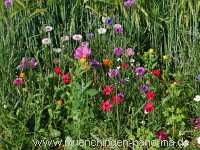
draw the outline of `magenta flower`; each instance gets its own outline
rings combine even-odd
[[[200,117],[193,117],[195,118],[190,118],[190,123],[194,128],[195,129],[200,129]]]
[[[136,74],[141,76],[144,75],[145,71],[144,67],[137,67],[135,70],[135,72]]]
[[[135,0],[125,0],[124,2],[124,6],[129,7],[131,7],[135,2]]]
[[[12,6],[13,1],[11,0],[4,0],[4,4],[7,8]]]
[[[21,69],[25,69],[32,68],[33,69],[37,67],[38,63],[35,58],[31,58],[31,59],[27,57],[23,57],[20,63],[19,68]]]
[[[87,42],[83,42],[80,47],[76,48],[75,51],[74,57],[77,59],[86,58],[90,56],[91,54],[91,50],[88,46],[88,43]]]
[[[114,27],[114,31],[117,33],[122,33],[123,32],[123,28],[121,24],[115,24]]]
[[[13,85],[18,86],[23,84],[24,83],[23,79],[19,78],[17,78],[13,81]]]
[[[119,74],[119,70],[117,69],[109,69],[108,76],[111,78],[117,77]]]
[[[123,49],[119,47],[115,48],[114,49],[114,54],[118,57],[122,55],[122,53]]]
[[[155,133],[156,138],[157,138],[162,141],[162,140],[166,140],[168,137],[167,133],[162,129],[159,130],[159,131]]]

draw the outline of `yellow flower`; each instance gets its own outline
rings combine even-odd
[[[81,65],[85,64],[87,61],[87,59],[85,58],[81,58],[79,61]]]
[[[19,74],[19,78],[24,79],[25,77],[25,73],[24,72],[20,72]]]
[[[167,55],[163,55],[163,60],[165,60],[165,61],[169,59],[169,56]]]
[[[61,106],[62,105],[64,104],[64,100],[62,99],[60,99],[56,101],[56,104]]]
[[[155,49],[151,48],[147,51],[151,54],[153,54],[155,51]]]

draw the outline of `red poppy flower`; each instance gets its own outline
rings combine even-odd
[[[168,136],[166,132],[162,129],[159,130],[159,131],[155,133],[156,138],[157,138],[162,141],[162,140],[166,140]]]
[[[151,73],[155,76],[159,77],[161,73],[159,69],[154,69],[156,70],[152,70]]]
[[[122,63],[121,66],[123,69],[128,69],[129,66],[128,63]]]
[[[147,113],[148,113],[155,109],[154,104],[150,102],[149,102],[145,104],[144,108],[144,112]]]
[[[112,100],[113,104],[120,104],[121,100],[122,101],[120,96],[116,95],[114,95],[113,97],[112,95]]]
[[[69,84],[71,81],[71,77],[70,73],[64,73],[62,77],[63,81],[65,84]]]
[[[113,86],[111,85],[106,85],[103,89],[104,96],[105,95],[110,95],[111,94],[113,90]]]
[[[147,99],[150,100],[155,100],[155,96],[156,96],[155,92],[151,91],[148,91],[146,94]]]
[[[104,100],[106,101],[102,101],[101,104],[101,109],[104,111],[110,111],[110,110],[112,107],[112,105],[109,100]]]
[[[62,75],[62,69],[59,67],[55,67],[54,70],[54,72],[58,75]]]

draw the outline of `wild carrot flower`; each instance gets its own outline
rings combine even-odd
[[[151,91],[148,91],[146,94],[146,98],[149,100],[155,100],[155,96],[156,96],[155,92]]]
[[[114,27],[114,32],[118,33],[122,33],[123,32],[123,28],[121,24],[115,24]]]
[[[124,6],[127,7],[131,7],[135,2],[135,0],[125,0],[124,2]]]
[[[162,141],[162,140],[166,140],[168,137],[167,133],[162,129],[159,130],[159,131],[155,133],[156,138],[157,138]]]
[[[108,95],[110,95],[113,91],[113,86],[111,85],[107,85],[103,87],[103,94],[107,96]]]
[[[71,77],[70,73],[64,73],[62,77],[64,84],[69,84],[71,81]]]
[[[43,38],[42,41],[43,46],[44,45],[48,45],[51,44],[51,39],[49,38]]]
[[[101,104],[101,109],[104,111],[110,111],[110,110],[112,107],[112,105],[109,100],[104,100],[106,101],[102,101]]]
[[[82,35],[80,34],[76,34],[72,36],[72,39],[76,41],[81,41],[82,39]]]
[[[154,69],[156,70],[152,70],[151,73],[155,76],[159,77],[160,75],[161,74],[159,69]]]
[[[19,78],[17,77],[13,82],[14,85],[18,86],[23,84],[24,82],[25,81],[21,78]]]
[[[135,53],[133,49],[131,48],[127,48],[125,51],[125,56],[128,57],[133,56]]]
[[[55,67],[54,70],[54,72],[58,75],[62,75],[62,69],[59,67]]]
[[[114,48],[114,54],[118,57],[122,55],[122,53],[123,49],[120,47],[116,47],[118,48]]]
[[[144,67],[136,67],[135,70],[136,75],[142,76],[143,74],[144,76],[145,71]]]
[[[109,69],[108,76],[111,78],[117,77],[119,74],[119,70],[117,69]]]
[[[147,102],[144,107],[144,113],[146,114],[154,110],[155,108],[154,104],[150,102]]]
[[[51,26],[45,26],[44,29],[45,32],[51,32],[53,29],[53,27]]]
[[[111,66],[112,65],[112,61],[109,59],[103,59],[103,65],[106,66]]]

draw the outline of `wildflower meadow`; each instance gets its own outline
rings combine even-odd
[[[0,150],[137,150],[200,150],[200,12],[200,0],[194,0],[1,0],[0,5],[0,128]]]

